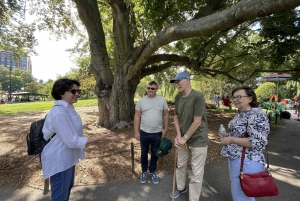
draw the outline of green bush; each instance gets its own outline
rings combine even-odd
[[[266,82],[266,83],[261,84],[255,91],[257,97],[257,101],[259,102],[263,102],[265,100],[269,100],[270,97],[273,91],[274,93],[276,90],[276,84],[270,82]]]
[[[206,108],[209,109],[217,109],[217,108],[215,104],[206,104]]]

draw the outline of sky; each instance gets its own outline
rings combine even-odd
[[[70,37],[67,40],[63,39],[56,41],[53,36],[50,36],[50,33],[45,31],[41,32],[35,32],[35,36],[38,40],[39,45],[35,48],[38,55],[37,56],[31,55],[32,67],[32,75],[39,80],[41,79],[45,82],[49,80],[49,79],[56,80],[58,75],[64,75],[73,67],[77,67],[70,61],[70,53],[65,51],[65,50],[69,48],[73,48],[76,41],[75,38]]]
[[[36,30],[35,35],[39,45],[35,47],[36,52],[38,56],[30,55],[31,60],[32,64],[32,73],[33,77],[37,78],[38,81],[42,79],[45,82],[49,80],[49,79],[56,80],[58,75],[65,75],[73,67],[77,66],[71,62],[70,57],[70,53],[66,51],[66,49],[73,48],[77,40],[73,37],[68,36],[68,39],[63,39],[56,41],[55,37],[46,31],[40,31]],[[33,22],[37,17],[34,15],[30,15],[26,10],[26,22],[29,23]]]

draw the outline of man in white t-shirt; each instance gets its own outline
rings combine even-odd
[[[141,184],[147,182],[147,171],[149,167],[149,173],[149,174],[154,184],[159,183],[158,177],[155,173],[157,165],[158,158],[155,153],[161,141],[161,138],[165,137],[168,131],[169,116],[167,103],[165,99],[158,95],[156,93],[158,89],[158,84],[154,81],[150,81],[147,86],[147,95],[140,99],[137,103],[135,109],[134,124],[134,128],[135,138],[140,141],[141,149],[141,165],[142,173],[140,177]],[[149,166],[148,168],[148,157],[149,147],[151,147],[151,157]]]

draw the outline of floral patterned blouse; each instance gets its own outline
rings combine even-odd
[[[252,144],[252,148],[246,148],[246,153],[245,160],[249,160],[256,161],[260,163],[265,164],[265,159],[263,154],[263,150],[267,144],[267,138],[270,131],[269,119],[268,118],[261,108],[252,108],[243,112],[239,112],[230,122],[228,126],[229,128],[229,136],[242,138],[245,137],[247,121],[248,123],[247,131],[249,136],[248,138],[251,144]],[[224,145],[221,151],[221,155],[234,159],[241,158],[242,151],[243,147],[232,143],[233,144]]]

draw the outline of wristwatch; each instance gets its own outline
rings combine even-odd
[[[187,141],[191,138],[189,137],[185,134],[184,133],[184,137],[186,140]]]

